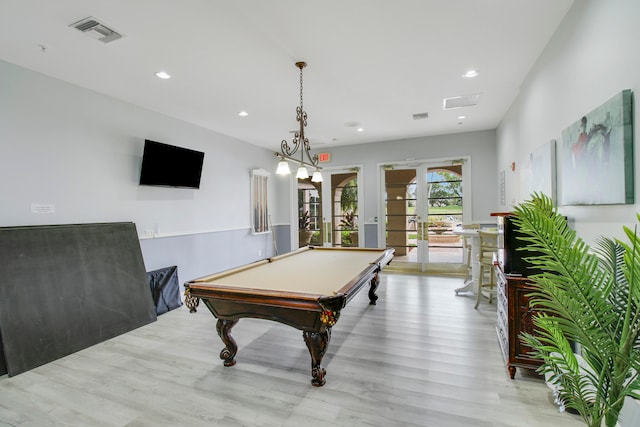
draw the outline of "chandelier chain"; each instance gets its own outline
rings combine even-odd
[[[300,67],[300,107],[302,111],[303,109],[303,73],[302,68],[304,67]]]

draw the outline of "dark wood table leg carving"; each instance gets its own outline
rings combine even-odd
[[[368,294],[370,301],[369,305],[376,305],[376,302],[379,297],[377,296],[376,291],[378,287],[379,283],[379,275],[377,274],[371,279],[369,292]]]
[[[512,366],[508,366],[508,371],[511,379],[514,379],[516,372],[516,367]]]
[[[320,387],[324,385],[326,381],[324,379],[326,372],[325,368],[322,367],[321,362],[328,346],[331,335],[331,328],[325,328],[324,332],[313,332],[303,331],[303,336],[310,353],[312,361],[312,378],[311,382],[313,386]]]
[[[233,366],[236,362],[234,358],[237,352],[237,345],[232,336],[231,338],[230,332],[233,327],[238,321],[238,319],[230,320],[226,320],[218,319],[216,326],[217,332],[225,345],[225,347],[220,354],[220,358],[224,360],[224,366]]]

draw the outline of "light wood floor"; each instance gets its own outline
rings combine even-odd
[[[185,307],[163,315],[152,324],[15,377],[0,377],[0,426],[386,426],[581,426],[579,417],[557,411],[542,380],[519,369],[514,380],[508,378],[495,333],[495,305],[484,303],[475,311],[473,296],[454,296],[454,288],[461,286],[462,279],[383,273],[377,306],[369,306],[366,290],[349,302],[335,328],[324,363],[327,369],[327,384],[319,389],[310,385],[310,357],[299,330],[265,320],[243,319],[232,330],[239,347],[236,366],[225,368],[217,355],[223,346],[215,331],[215,319],[204,306],[191,315]]]

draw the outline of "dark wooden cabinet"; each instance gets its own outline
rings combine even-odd
[[[505,275],[501,269],[497,268],[498,285],[497,298],[497,335],[507,366],[510,377],[514,379],[517,367],[534,370],[542,364],[542,360],[531,357],[534,349],[522,343],[519,336],[521,332],[533,333],[533,319],[534,311],[529,306],[529,299],[527,295],[532,291],[531,285],[526,277],[519,276]]]

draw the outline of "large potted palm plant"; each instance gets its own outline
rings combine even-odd
[[[592,249],[569,228],[564,217],[558,213],[550,198],[542,194],[533,194],[532,199],[516,206],[514,222],[522,234],[521,238],[527,242],[528,261],[542,273],[530,276],[534,287],[530,302],[531,306],[537,313],[534,318],[536,334],[522,334],[523,341],[535,349],[535,357],[543,360],[541,371],[556,391],[558,400],[565,408],[576,410],[590,427],[615,426],[626,397],[638,398],[640,363],[640,239],[635,229],[623,227],[627,241],[603,237],[596,242],[597,247]],[[572,348],[572,342],[577,344],[577,355]]]

